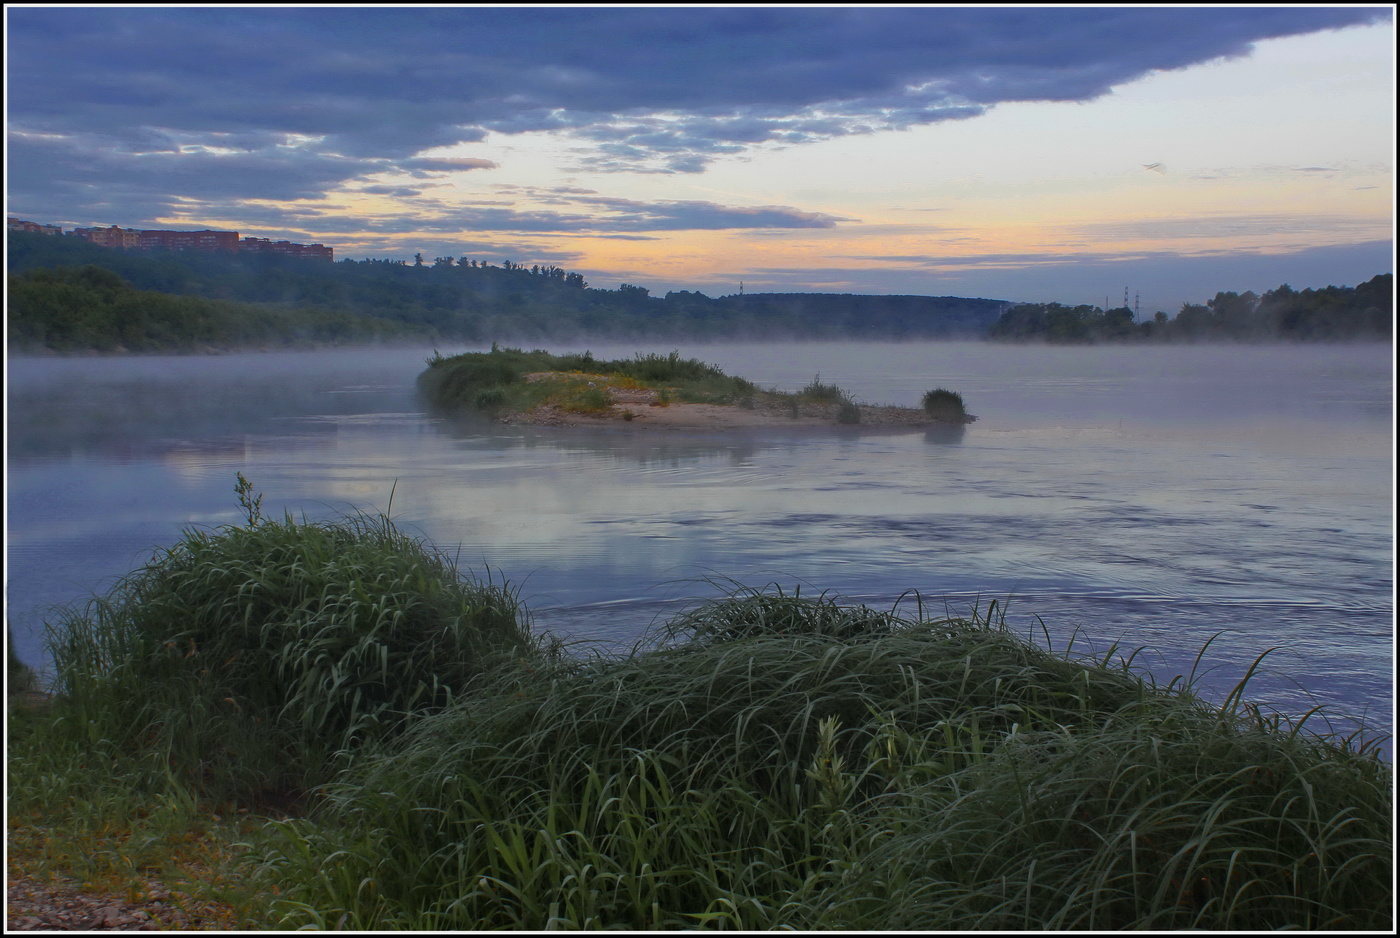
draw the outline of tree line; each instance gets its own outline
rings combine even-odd
[[[591,340],[978,339],[1072,343],[1134,341],[1233,341],[1389,339],[1393,332],[1394,299],[1391,274],[1379,275],[1361,286],[1295,291],[1286,285],[1260,296],[1220,292],[1206,304],[1185,304],[1173,320],[1160,312],[1150,322],[1136,323],[1131,310],[1043,303],[1008,306],[1007,301],[984,298],[773,293],[712,296],[682,289],[654,298],[646,287],[622,282],[617,289],[595,288],[580,274],[555,266],[455,257],[323,261],[270,254],[202,254],[194,252],[125,252],[71,237],[11,232],[8,241],[10,313],[7,335],[17,350],[93,350],[174,351],[194,348],[421,339],[481,343]]]
[[[1092,305],[1066,306],[1056,303],[1015,305],[1005,311],[988,331],[988,339],[1003,341],[1039,341],[1068,344],[1137,341],[1231,341],[1242,342],[1291,341],[1379,341],[1393,338],[1395,307],[1392,274],[1380,274],[1355,287],[1328,287],[1298,291],[1285,284],[1264,294],[1221,292],[1203,304],[1184,303],[1174,319],[1159,311],[1151,320],[1136,324],[1131,308],[1123,307],[1106,311]]]
[[[95,265],[34,269],[9,277],[7,335],[12,351],[180,352],[247,347],[287,347],[337,345],[413,339],[423,332],[408,325],[342,311],[311,307],[290,308],[136,289],[118,274]]]
[[[298,324],[296,335],[307,333],[305,322],[338,313],[364,333],[371,320],[382,324],[382,337],[418,337],[472,342],[601,339],[704,340],[709,339],[981,337],[1005,302],[951,297],[836,296],[821,294],[755,294],[712,298],[700,292],[678,291],[654,298],[646,287],[624,283],[614,290],[591,287],[582,275],[551,265],[527,265],[507,260],[497,264],[467,257],[345,260],[334,263],[268,254],[230,255],[187,252],[123,252],[74,238],[11,232],[9,241],[12,317],[9,340],[18,346],[58,350],[181,348],[193,341],[197,317],[181,326],[157,327],[137,310],[130,295],[120,307],[104,301],[95,307],[74,289],[91,289],[97,270],[105,271],[131,289],[182,298],[188,310],[207,310],[194,299],[239,304],[255,334],[268,317]],[[159,319],[173,309],[169,301],[151,301]],[[229,323],[230,341],[246,342]]]

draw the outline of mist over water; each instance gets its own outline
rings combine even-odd
[[[691,345],[679,350],[767,386],[796,390],[819,374],[867,403],[916,404],[924,391],[941,386],[960,391],[979,420],[961,431],[720,432],[508,427],[473,418],[437,419],[424,415],[412,387],[430,349],[248,354],[193,358],[15,359],[9,362],[7,611],[19,656],[41,667],[44,609],[97,592],[178,538],[182,526],[238,522],[233,475],[241,470],[264,495],[264,511],[325,518],[342,510],[389,508],[398,525],[456,553],[463,568],[516,583],[540,628],[588,640],[629,643],[658,619],[718,591],[706,577],[836,594],[884,608],[916,589],[926,610],[962,614],[995,598],[1012,626],[1063,643],[1149,647],[1136,659],[1163,682],[1191,670],[1197,652],[1214,634],[1205,684],[1222,698],[1263,650],[1276,646],[1246,696],[1301,712],[1318,702],[1386,729],[1392,724],[1393,351],[1389,346],[1231,347],[1011,347],[977,343],[794,343],[769,345]],[[609,343],[548,348],[619,358],[672,346]]]

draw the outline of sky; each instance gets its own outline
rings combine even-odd
[[[57,225],[237,230],[243,235],[331,245],[338,259],[441,257],[560,266],[605,289],[632,282],[659,296],[671,290],[945,295],[1119,306],[1127,290],[1144,317],[1231,291],[1353,285],[1394,269],[1395,33],[1390,6],[943,7],[939,6],[504,7],[44,6],[7,6],[7,214]]]

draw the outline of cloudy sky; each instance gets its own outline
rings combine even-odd
[[[441,256],[560,265],[605,288],[625,282],[666,290],[815,292],[948,295],[1120,305],[1125,287],[1140,295],[1144,314],[1206,299],[1217,291],[1355,284],[1393,267],[1394,41],[1390,7],[561,7],[29,7],[7,6],[8,214],[57,225],[236,229],[243,234],[333,245],[339,258]]]

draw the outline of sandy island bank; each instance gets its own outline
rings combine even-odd
[[[873,429],[912,428],[961,425],[973,421],[975,417],[935,419],[919,408],[859,405],[859,422],[842,422],[840,404],[784,401],[761,395],[744,404],[718,404],[666,402],[658,389],[620,386],[609,376],[572,373],[537,372],[524,375],[527,382],[583,379],[606,392],[611,403],[601,411],[577,411],[546,402],[527,411],[500,415],[497,419],[506,424],[571,427],[622,424],[640,428],[674,428],[725,429],[840,426]]]

